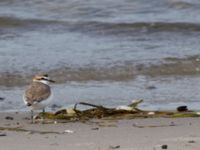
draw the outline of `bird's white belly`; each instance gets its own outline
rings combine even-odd
[[[52,92],[49,98],[39,102],[34,102],[29,108],[32,110],[39,110],[43,109],[51,104],[53,98],[53,94]],[[27,102],[24,95],[23,97],[24,102],[27,106]]]

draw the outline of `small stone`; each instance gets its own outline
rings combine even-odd
[[[99,128],[97,126],[96,128],[92,128],[92,130],[99,130]]]
[[[168,145],[162,145],[161,148],[164,149],[168,149]]]
[[[176,126],[176,125],[173,121],[172,123],[171,121],[170,126]]]
[[[184,112],[188,111],[188,110],[187,106],[179,106],[178,108],[177,106],[177,111],[180,112]]]
[[[5,98],[1,97],[0,96],[0,101],[4,101]]]
[[[110,148],[111,150],[114,149],[119,149],[120,147],[120,145],[116,145],[118,146],[109,146],[109,150]]]
[[[157,89],[156,88],[156,87],[152,85],[153,86],[147,86],[146,89],[151,90]]]
[[[193,140],[189,140],[191,141],[188,141],[188,143],[197,143]]]
[[[14,120],[14,118],[10,116],[6,116],[5,119],[8,120]]]
[[[0,133],[0,136],[7,136],[7,134],[5,133]]]

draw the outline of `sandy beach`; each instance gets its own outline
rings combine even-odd
[[[162,149],[179,150],[196,150],[200,149],[200,118],[178,118],[174,119],[164,118],[137,119],[125,120],[108,120],[104,119],[98,120],[92,120],[84,122],[77,122],[59,123],[45,124],[39,123],[31,124],[27,118],[29,117],[29,113],[0,113],[0,146],[0,150],[28,149],[33,150],[37,149],[44,150],[56,150],[54,149],[63,150],[111,150],[115,149],[124,150],[158,150]]]

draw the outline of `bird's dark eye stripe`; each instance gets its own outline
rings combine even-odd
[[[42,76],[47,77],[48,77],[48,74],[45,74]]]
[[[41,78],[40,80],[44,80],[48,81],[49,80],[45,78]]]

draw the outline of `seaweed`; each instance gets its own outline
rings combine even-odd
[[[142,110],[138,108],[138,105],[144,101],[142,100],[137,100],[126,106],[122,106],[111,108],[105,107],[101,105],[97,105],[89,103],[83,102],[75,103],[74,108],[62,109],[55,112],[51,112],[41,113],[39,114],[39,118],[43,116],[47,119],[54,120],[62,120],[66,122],[69,121],[84,121],[92,119],[111,119],[109,120],[116,119],[125,119],[146,118],[156,118],[160,117],[169,118],[173,118],[194,117],[200,117],[200,115],[198,112],[190,111],[186,109],[185,111],[177,111],[179,110],[171,111],[152,111]],[[93,108],[86,109],[84,110],[78,109],[78,105],[82,105],[91,107]]]

